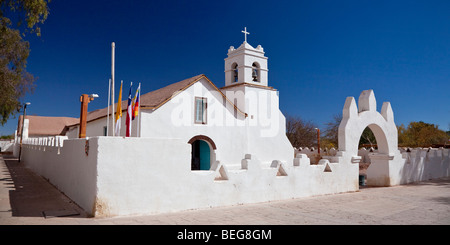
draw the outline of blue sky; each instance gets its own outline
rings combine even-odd
[[[100,0],[92,1],[80,0],[74,1],[54,0],[49,4],[50,15],[42,27],[42,37],[28,35],[24,38],[30,42],[31,49],[27,70],[38,78],[34,93],[26,96],[22,101],[32,103],[27,109],[27,113],[33,115],[79,117],[80,107],[79,96],[84,93],[97,93],[100,97],[89,104],[89,111],[107,107],[108,81],[111,75],[111,42],[116,42],[116,81],[123,80],[126,92],[129,82],[142,83],[142,94],[202,73],[219,87],[224,86],[224,59],[230,46],[238,47],[245,39],[241,31],[246,27],[249,32],[248,41],[252,46],[262,45],[268,58],[269,72],[269,85],[279,90],[281,111],[286,115],[293,115],[315,122],[322,128],[336,114],[341,113],[346,97],[353,96],[357,99],[362,90],[373,88],[379,111],[383,101],[390,101],[397,125],[418,121],[436,124],[443,130],[450,130],[450,0],[402,1],[364,1],[327,1],[321,0],[299,1],[135,1]],[[0,135],[12,134],[17,124],[17,115],[0,128]],[[116,82],[116,92],[121,84]]]

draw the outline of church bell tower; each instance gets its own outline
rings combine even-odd
[[[225,87],[241,84],[248,84],[264,86],[268,86],[268,80],[267,57],[265,57],[263,48],[259,45],[255,48],[247,43],[247,34],[249,34],[246,29],[242,31],[245,35],[245,40],[236,50],[232,45],[228,51],[228,56],[225,60]]]

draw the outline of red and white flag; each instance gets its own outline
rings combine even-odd
[[[132,110],[132,99],[131,94],[132,88],[132,84],[131,82],[130,89],[128,99],[127,113],[126,122],[126,137],[130,137],[131,136],[131,132]]]

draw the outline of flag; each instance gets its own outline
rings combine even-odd
[[[139,88],[137,88],[135,96],[133,100],[133,107],[132,120],[133,120],[138,116],[139,112],[139,105],[140,89],[140,83],[138,87]]]
[[[122,97],[122,86],[123,82],[121,82],[120,90],[119,95],[117,106],[117,108],[115,118],[115,134],[116,136],[120,136],[121,121],[122,113],[122,107],[121,103]]]
[[[131,95],[132,87],[132,83],[131,83],[129,92],[128,101],[127,110],[126,127],[126,137],[130,137],[131,133],[131,128],[132,110],[132,105],[131,103],[132,99]]]

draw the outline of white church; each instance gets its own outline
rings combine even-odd
[[[131,137],[125,137],[125,120],[122,120],[121,136],[111,136],[113,117],[108,118],[108,108],[93,111],[87,114],[86,138],[78,138],[79,123],[63,118],[66,124],[63,128],[59,125],[55,135],[45,133],[46,137],[28,137],[28,127],[38,124],[42,117],[25,118],[21,156],[25,165],[45,178],[91,215],[96,217],[109,216],[155,214],[184,210],[253,203],[355,191],[359,190],[359,169],[358,142],[363,131],[367,126],[373,131],[379,145],[379,152],[370,154],[372,163],[367,170],[367,185],[388,186],[403,184],[450,175],[450,161],[448,149],[400,152],[397,143],[397,130],[390,102],[383,102],[381,112],[377,111],[375,96],[373,90],[363,90],[356,104],[355,97],[346,97],[342,113],[343,117],[339,129],[339,148],[336,154],[325,156],[317,163],[312,163],[307,154],[296,153],[286,136],[285,118],[279,108],[279,93],[268,81],[268,60],[260,44],[255,48],[245,41],[238,48],[230,47],[225,62],[225,85],[219,87],[203,75],[197,75],[140,96],[140,114],[132,123]],[[18,156],[19,145],[16,140],[14,155]],[[126,111],[127,102],[123,101],[122,111]],[[44,135],[35,128],[33,135]]]
[[[209,170],[212,163],[218,160],[226,165],[239,163],[246,154],[251,153],[258,156],[259,160],[269,164],[274,160],[289,161],[294,155],[294,150],[285,134],[285,119],[279,108],[279,100],[277,90],[269,86],[267,59],[261,46],[253,47],[245,41],[238,48],[230,47],[225,63],[225,86],[219,88],[204,75],[198,75],[142,95],[140,99],[141,113],[137,120],[133,120],[131,137],[180,139],[192,145],[192,170]],[[101,136],[106,136],[107,114],[107,108],[88,113],[86,132],[86,137]],[[79,123],[68,127],[66,135],[70,138],[78,138]],[[123,116],[120,136],[125,136],[125,121],[127,106],[127,102],[123,100],[122,105]]]

